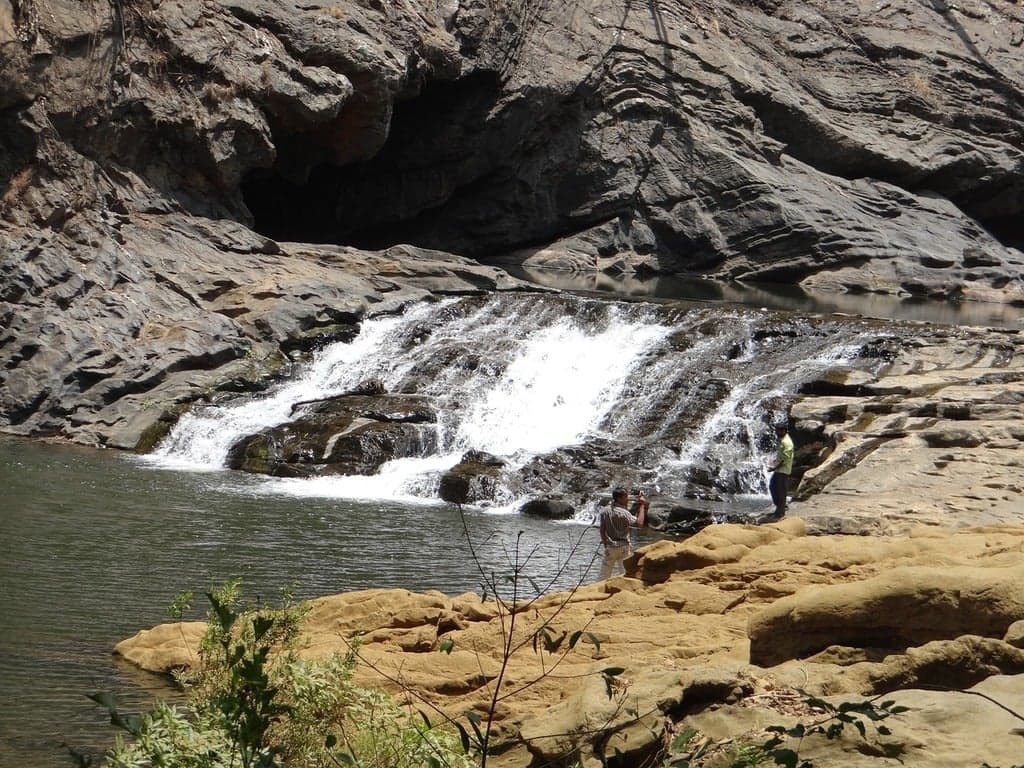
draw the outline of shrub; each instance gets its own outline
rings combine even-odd
[[[298,658],[299,627],[307,609],[284,594],[279,608],[253,607],[236,612],[240,582],[234,581],[206,594],[211,604],[207,630],[192,668],[177,677],[187,691],[187,706],[178,708],[159,701],[145,716],[122,715],[114,698],[106,693],[90,697],[108,709],[112,723],[129,735],[119,735],[107,758],[107,765],[116,768],[311,768],[338,764],[365,768],[420,768],[424,766],[472,766],[454,734],[430,727],[406,713],[384,693],[359,687],[352,681],[357,645],[348,654],[314,662]],[[186,601],[182,598],[171,609],[180,616]]]

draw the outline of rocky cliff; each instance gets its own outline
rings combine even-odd
[[[128,448],[172,408],[226,389],[248,388],[315,337],[349,333],[360,318],[436,291],[474,291],[516,287],[502,272],[479,262],[593,270],[665,272],[796,283],[809,287],[1021,302],[1024,187],[1024,8],[1001,0],[851,2],[530,0],[342,1],[322,4],[240,0],[0,0],[0,427]]]

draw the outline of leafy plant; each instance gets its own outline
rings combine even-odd
[[[427,727],[404,712],[383,693],[358,687],[351,680],[358,644],[346,655],[313,662],[301,659],[297,654],[299,631],[306,609],[284,593],[279,608],[253,607],[238,609],[239,581],[233,581],[206,594],[209,601],[208,626],[192,668],[178,675],[188,694],[188,705],[180,709],[160,701],[145,715],[122,714],[115,697],[103,692],[90,697],[108,711],[112,724],[122,731],[105,763],[113,768],[320,768],[324,766],[357,766],[361,768],[415,768],[444,765],[461,768],[473,765],[460,750],[454,734]],[[172,614],[180,617],[191,598],[185,593],[171,607]]]
[[[852,727],[862,739],[867,739],[869,724],[879,736],[891,736],[891,730],[881,722],[892,716],[908,711],[907,707],[897,705],[889,699],[877,705],[871,700],[841,703],[837,706],[825,700],[800,691],[806,705],[825,716],[810,724],[800,722],[792,726],[771,725],[765,729],[772,736],[760,743],[742,742],[731,746],[728,755],[728,768],[753,768],[757,766],[772,765],[788,768],[815,768],[811,759],[800,757],[800,749],[806,736],[821,735],[830,741],[841,738],[848,726]],[[698,733],[695,729],[689,728],[675,735],[670,745],[666,765],[672,768],[696,768],[705,764],[716,744],[711,739],[696,740]],[[887,757],[898,758],[905,750],[904,744],[896,742],[884,742],[878,745]]]

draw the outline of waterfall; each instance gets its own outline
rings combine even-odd
[[[149,460],[159,466],[198,470],[223,469],[230,446],[243,437],[290,422],[294,403],[336,396],[371,378],[381,380],[388,392],[427,396],[439,414],[433,450],[424,455],[392,459],[371,476],[332,476],[268,481],[260,487],[273,493],[436,502],[439,477],[472,449],[503,458],[505,477],[489,502],[496,509],[513,510],[521,497],[535,491],[526,479],[510,480],[520,468],[551,491],[561,480],[537,476],[536,462],[547,457],[563,460],[582,445],[595,452],[590,463],[611,468],[624,461],[663,490],[683,495],[696,476],[727,493],[764,493],[764,437],[779,402],[794,393],[800,382],[837,364],[853,362],[864,340],[850,338],[850,326],[744,310],[710,308],[688,309],[662,305],[591,300],[568,296],[500,295],[418,304],[401,315],[367,320],[354,342],[327,345],[294,377],[261,396],[219,406],[200,407],[183,417]]]
[[[336,343],[323,350],[297,378],[264,397],[258,397],[232,406],[201,409],[184,414],[168,438],[161,443],[153,455],[156,464],[168,467],[200,471],[223,469],[229,447],[243,436],[290,421],[293,404],[301,401],[329,397],[343,392],[359,383],[368,373],[386,364],[385,356],[396,342],[396,337],[421,320],[426,320],[439,309],[423,303],[400,317],[384,317],[364,325],[359,335],[350,343]]]
[[[589,332],[569,318],[559,318],[555,323],[527,336],[515,357],[501,375],[481,390],[458,429],[454,445],[461,449],[474,448],[501,455],[519,457],[540,454],[582,441],[615,405],[629,375],[637,366],[642,355],[663,341],[670,329],[656,324],[621,320],[600,331]]]

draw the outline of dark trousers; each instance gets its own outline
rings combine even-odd
[[[771,475],[769,486],[770,495],[775,507],[775,514],[780,516],[785,514],[787,503],[787,499],[789,480],[789,475],[776,472]]]

